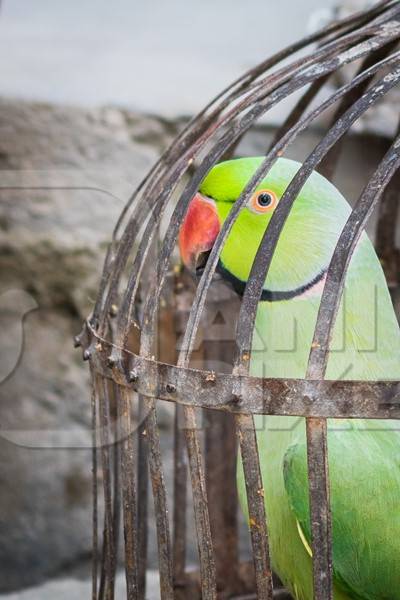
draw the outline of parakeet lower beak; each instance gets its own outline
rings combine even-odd
[[[200,274],[204,268],[209,253],[220,230],[220,223],[215,203],[212,199],[197,193],[192,200],[180,229],[179,238],[179,247],[182,259],[186,267],[192,271]]]

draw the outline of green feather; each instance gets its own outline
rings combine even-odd
[[[327,268],[336,239],[350,212],[350,207],[344,198],[333,185],[317,173],[313,173],[301,191],[288,218],[287,225],[282,232],[265,287],[271,290],[288,290],[308,282],[321,272],[321,268]],[[221,262],[242,281],[247,281],[255,254],[273,213],[256,214],[246,207],[236,221],[221,254]],[[232,206],[232,202],[238,197],[248,181],[262,162],[263,158],[249,158],[226,162],[216,166],[207,177],[200,188],[200,192],[217,200],[217,208],[221,221],[224,221]],[[272,168],[268,177],[261,182],[257,189],[269,188],[280,198],[301,165],[297,162],[285,159],[279,159]]]
[[[398,566],[400,551],[400,435],[395,421],[330,420],[328,440],[333,530],[333,545],[335,600],[400,600],[400,570]],[[310,533],[305,432],[304,420],[298,417],[256,417],[273,567],[297,600],[312,600],[312,565],[309,553]],[[326,379],[400,380],[400,332],[380,263],[368,238],[364,233],[354,253],[347,275],[344,292],[331,343]],[[350,212],[350,207],[338,190],[319,174],[314,172],[299,194],[281,235],[264,289],[290,291],[309,283],[328,266],[337,240]],[[258,376],[304,378],[321,296],[321,285],[290,300],[259,303],[252,348],[251,373]],[[231,275],[245,283],[263,234],[272,214],[256,214],[245,206],[234,225],[221,254],[221,263]],[[247,158],[223,163],[215,167],[203,182],[201,192],[215,199],[220,220],[224,219],[263,159]],[[258,189],[268,188],[280,198],[301,165],[293,161],[279,159]],[[238,488],[243,510],[247,513],[245,489],[242,468],[238,466]]]

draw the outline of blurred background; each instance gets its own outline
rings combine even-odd
[[[129,195],[186,121],[235,78],[271,54],[334,19],[369,5],[365,0],[250,0],[241,3],[230,0],[173,0],[114,0],[2,0],[0,11],[0,423],[0,593],[9,599],[89,598],[91,531],[91,460],[89,426],[90,421],[88,372],[72,342],[94,302],[103,256],[114,224]],[[352,160],[352,173],[339,168],[337,185],[350,200],[355,200],[366,175],[387,147],[387,137],[397,125],[398,96],[393,96],[359,124],[345,149],[343,161]],[[264,153],[284,115],[274,110],[246,138],[238,149],[239,155]],[[291,152],[299,159],[315,145],[318,131],[309,131],[299,138]],[[167,470],[173,464],[167,437],[173,420],[169,407],[161,408],[160,424],[164,432]],[[153,538],[150,549],[152,566],[157,564]]]
[[[256,63],[333,17],[335,0],[304,0],[300,3],[292,0],[251,0],[245,3],[226,0],[204,0],[200,2],[149,0],[145,2],[94,0],[72,0],[67,3],[56,0],[3,0],[0,48],[0,68],[2,76],[2,93],[12,97],[85,106],[122,105],[130,109],[170,117],[193,114],[224,87]]]

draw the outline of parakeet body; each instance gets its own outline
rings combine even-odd
[[[333,534],[334,600],[400,600],[400,435],[398,422],[374,420],[330,420],[328,438]],[[304,378],[326,272],[339,235],[350,213],[349,204],[335,187],[319,174],[313,173],[297,198],[280,237],[258,308],[251,357],[251,374],[262,377]],[[305,430],[305,422],[300,417],[255,417],[269,531],[272,566],[296,600],[312,600],[312,570]],[[400,380],[400,331],[381,266],[369,239],[363,234],[354,253],[347,275],[344,293],[334,330],[326,375],[326,379],[381,380]],[[180,233],[181,252],[185,263],[194,269],[200,256],[211,248],[219,229],[239,195],[260,164],[263,158],[247,158],[221,163],[210,172],[193,200]],[[237,218],[223,249],[218,269],[240,294],[248,277],[259,244],[273,212],[288,185],[300,167],[300,163],[280,158]],[[242,507],[246,511],[246,497],[242,468],[238,464],[238,488]]]

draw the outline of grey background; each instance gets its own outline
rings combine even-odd
[[[96,0],[2,0],[0,25],[0,78],[2,95],[51,102],[86,105],[120,104],[139,111],[172,116],[197,112],[206,102],[245,70],[298,38],[328,19],[334,0],[210,0]]]

